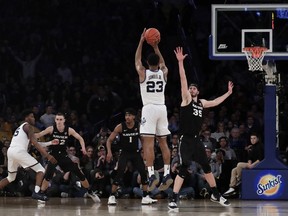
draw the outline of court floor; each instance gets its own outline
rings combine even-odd
[[[118,206],[107,206],[107,199],[102,199],[100,203],[94,203],[91,199],[85,198],[52,198],[45,204],[38,204],[38,200],[34,200],[29,197],[0,197],[0,216],[59,216],[83,215],[85,216],[96,215],[107,216],[105,215],[130,216],[142,215],[151,216],[163,216],[161,215],[178,216],[190,215],[197,216],[238,216],[242,215],[249,216],[280,216],[288,215],[288,208],[287,201],[270,201],[260,200],[262,201],[231,199],[231,207],[223,207],[220,205],[207,200],[181,200],[179,204],[179,212],[173,211],[172,213],[167,207],[167,199],[158,200],[157,204],[144,206],[140,204],[140,199],[119,199],[117,205]]]

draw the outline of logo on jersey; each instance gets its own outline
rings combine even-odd
[[[257,185],[257,194],[260,195],[272,196],[276,194],[280,188],[282,181],[281,182],[282,175],[277,175],[277,176],[269,174],[262,176]]]
[[[141,125],[144,125],[146,122],[146,118],[144,117],[142,118],[141,119]]]

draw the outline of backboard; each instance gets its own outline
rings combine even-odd
[[[215,4],[211,6],[211,34],[209,42],[209,51],[210,59],[221,60],[226,59],[245,60],[246,58],[243,49],[244,47],[257,46],[262,46],[268,48],[264,59],[281,60],[288,59],[288,4],[219,4]]]

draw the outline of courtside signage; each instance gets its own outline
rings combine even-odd
[[[270,174],[266,174],[268,175],[261,176],[259,181],[257,184],[256,193],[261,196],[261,195],[268,196],[275,196],[281,188],[282,180],[281,182],[282,176],[283,175],[277,175],[277,176]]]

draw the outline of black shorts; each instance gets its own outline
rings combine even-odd
[[[53,164],[50,162],[48,162],[48,163],[45,174],[45,179],[47,180],[51,180],[55,171],[57,165],[65,172],[69,172],[69,171],[73,172],[76,176],[80,178],[81,181],[85,180],[85,175],[83,174],[78,166],[78,164],[74,163],[67,154],[68,153],[60,152],[58,153],[52,152],[51,151],[51,155],[57,160],[57,164]]]
[[[120,156],[118,160],[118,167],[116,176],[114,180],[114,183],[119,184],[122,180],[127,164],[128,161],[131,161],[136,170],[140,173],[142,184],[143,182],[144,184],[147,179],[147,173],[145,167],[145,165],[140,153],[138,152],[124,152],[122,151]]]
[[[191,136],[183,135],[180,137],[179,150],[179,156],[180,164],[183,165],[189,166],[192,160],[198,163],[203,167],[201,168],[205,168],[204,173],[209,172],[208,167],[210,167],[205,150],[205,148],[199,137],[200,136]]]

